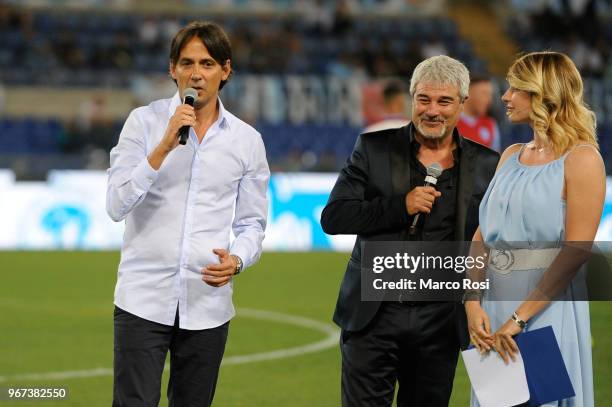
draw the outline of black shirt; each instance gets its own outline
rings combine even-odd
[[[410,240],[439,241],[450,241],[455,240],[456,206],[459,174],[459,153],[461,146],[461,138],[454,131],[453,136],[457,148],[453,150],[453,154],[454,164],[451,168],[445,169],[439,177],[435,188],[443,194],[435,200],[432,210],[429,214],[422,213],[417,224],[417,231],[415,235],[408,236]],[[426,167],[419,161],[417,157],[420,145],[412,133],[410,134],[411,144],[410,165],[411,169],[410,176],[411,191],[416,187],[424,185],[427,172]],[[412,216],[409,223],[412,224]]]

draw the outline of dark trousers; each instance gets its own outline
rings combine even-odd
[[[386,407],[392,405],[396,383],[399,382],[397,401],[397,407],[447,407],[450,398],[459,351],[459,343],[456,326],[455,303],[408,303],[384,302],[373,321],[363,330],[356,332],[343,331],[340,342],[342,358],[342,406],[347,407]]]
[[[215,328],[200,330],[186,330],[178,328],[178,313],[174,326],[163,325],[140,318],[115,306],[114,317],[114,372],[113,407],[157,407],[160,399],[161,380],[167,353],[170,351],[170,376],[167,393],[170,407],[206,407],[211,405],[215,390],[219,369],[227,339],[229,322]]]

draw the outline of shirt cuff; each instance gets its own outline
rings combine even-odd
[[[132,183],[136,192],[140,195],[148,191],[153,183],[156,181],[159,175],[159,172],[152,168],[146,157],[145,157],[138,166],[136,166],[132,172]]]

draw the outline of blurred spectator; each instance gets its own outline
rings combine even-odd
[[[514,36],[525,50],[534,50],[549,49],[567,53],[576,64],[583,76],[592,77],[602,77],[606,70],[606,66],[609,62],[608,48],[606,38],[610,36],[609,24],[601,24],[598,10],[607,10],[602,5],[610,0],[597,1],[593,0],[541,0],[537,1],[513,0],[511,3],[516,13],[510,22],[508,31]]]
[[[359,58],[346,51],[342,51],[338,57],[327,64],[326,71],[329,74],[333,76],[342,78],[355,77],[367,77],[367,73],[360,62]]]
[[[399,28],[412,22],[365,17],[364,10],[378,10],[377,6],[423,8],[419,1],[343,0],[334,1],[318,0],[288,0],[292,3],[302,6],[302,17],[297,25],[294,15],[288,16],[268,14],[256,15],[222,16],[231,22],[229,32],[236,50],[233,61],[240,72],[260,74],[319,74],[340,72],[349,75],[366,71],[370,77],[410,75],[414,66],[427,54],[446,53],[447,47],[436,35],[432,36],[423,51],[421,46],[424,33]],[[104,14],[95,12],[71,11],[67,13],[51,13],[35,9],[0,5],[0,35],[6,42],[6,47],[0,50],[0,76],[9,84],[43,84],[53,86],[128,86],[135,75],[167,73],[166,43],[177,30],[181,21],[191,17],[177,14],[151,15],[137,13],[123,14],[115,21]],[[447,19],[433,18],[429,21],[419,21],[431,26],[434,32],[449,24]],[[227,7],[237,6],[239,1],[223,0]],[[35,75],[37,69],[51,72],[50,76]],[[18,62],[17,70],[8,63],[13,60]],[[221,0],[211,0],[210,4],[220,5]],[[126,70],[133,71],[134,75],[125,75]]]
[[[381,120],[373,123],[366,127],[363,131],[363,133],[373,132],[388,129],[402,127],[409,123],[406,107],[406,92],[403,83],[397,80],[389,80],[385,85],[382,92],[383,100],[383,110]]]
[[[292,170],[334,170],[350,151],[355,135],[361,128],[362,85],[380,77],[409,77],[418,61],[423,59],[421,46],[428,32],[443,32],[444,43],[435,36],[429,48],[441,53],[460,39],[455,31],[445,29],[453,23],[443,15],[431,16],[397,15],[408,11],[420,10],[433,0],[282,0],[278,14],[263,0],[237,13],[231,12],[232,7],[237,9],[248,3],[243,0],[182,0],[174,11],[152,12],[135,8],[119,11],[90,8],[91,4],[118,4],[112,0],[87,0],[84,7],[48,9],[48,0],[35,0],[41,7],[28,7],[26,3],[15,1],[0,7],[0,80],[8,86],[50,86],[60,92],[62,88],[108,87],[111,93],[131,89],[144,105],[168,92],[158,84],[168,80],[167,42],[183,22],[194,17],[185,9],[191,5],[214,6],[214,15],[208,15],[209,8],[201,7],[205,17],[226,21],[234,50],[232,64],[242,75],[243,90],[236,88],[233,92],[243,111],[242,115],[257,127],[275,124],[277,137],[267,139],[277,164]],[[57,144],[65,155],[72,154],[86,160],[89,168],[101,168],[108,164],[98,149],[109,149],[118,135],[119,116],[110,117],[108,111],[114,99],[95,96],[77,111],[62,114],[62,135]],[[316,87],[306,80],[299,94],[307,96],[310,107],[306,116],[294,123],[296,131],[286,130],[291,112],[299,102],[285,103],[291,95],[285,86],[285,78],[295,76],[301,79],[309,77],[317,78]],[[377,90],[382,119],[393,119],[397,108],[392,107],[384,114],[381,88]],[[282,102],[262,104],[261,94],[276,94]],[[328,113],[327,103],[337,107],[332,115]],[[251,12],[259,7],[268,7],[266,13]],[[36,143],[28,143],[30,150],[37,151]],[[286,10],[301,10],[301,15],[291,12]],[[26,125],[36,127],[40,124],[34,122]],[[398,118],[406,119],[405,111]]]
[[[325,0],[299,0],[297,9],[301,10],[306,31],[309,34],[319,35],[330,32],[334,22],[334,15],[331,7],[325,4]]]
[[[113,66],[118,69],[125,70],[129,69],[132,64],[132,53],[130,49],[130,40],[128,36],[124,34],[119,34],[116,39],[116,43],[112,54],[112,58]]]
[[[580,40],[574,35],[572,35],[569,40],[565,48],[566,52],[576,65],[582,76],[599,76],[603,75],[604,65],[603,57],[599,50]]]
[[[411,77],[414,70],[417,64],[424,59],[420,45],[417,41],[412,41],[405,45],[405,50],[401,54],[401,58],[396,59],[397,67],[397,76],[402,77]]]
[[[81,105],[76,121],[77,130],[84,132],[90,132],[94,127],[102,125],[107,125],[110,121],[107,109],[107,104],[105,96],[101,94],[95,95],[89,100]]]
[[[4,115],[5,110],[6,106],[6,103],[5,90],[3,85],[0,81],[0,117],[1,119]]]
[[[181,26],[178,15],[172,17],[163,19],[161,23],[161,32],[163,36],[162,43],[166,42],[171,41],[175,34],[180,30]]]
[[[432,34],[422,47],[422,54],[425,59],[435,56],[442,55],[448,55],[448,50],[444,44],[441,40],[436,34]]]
[[[483,76],[473,76],[470,81],[469,94],[468,98],[464,103],[464,108],[457,125],[457,129],[462,136],[477,142],[495,150],[500,151],[501,145],[500,134],[498,125],[494,118],[488,115],[489,109],[491,107],[493,92],[493,87],[490,78]]]
[[[332,34],[336,36],[341,36],[350,33],[353,28],[354,23],[352,13],[351,7],[348,0],[339,0],[336,4],[333,19]]]
[[[147,17],[142,23],[139,27],[138,33],[140,40],[147,49],[153,49],[157,45],[160,40],[161,30],[160,24],[152,17]]]
[[[98,149],[105,151],[109,151],[115,144],[117,136],[115,126],[107,110],[107,102],[105,96],[101,94],[96,94],[89,100],[82,104],[77,116],[70,130],[64,146],[64,151],[68,152],[87,151]]]
[[[396,74],[396,64],[395,57],[391,49],[389,42],[385,42],[378,47],[378,51],[375,57],[374,66],[374,77],[387,77]]]

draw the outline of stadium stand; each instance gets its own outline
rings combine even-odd
[[[479,42],[463,32],[460,6],[453,8],[445,2],[393,1],[364,0],[351,2],[282,0],[263,2],[192,0],[156,12],[146,1],[81,1],[78,7],[69,7],[70,2],[37,2],[36,8],[27,1],[0,3],[0,82],[5,87],[6,99],[4,113],[0,109],[0,165],[12,167],[27,157],[42,157],[53,169],[81,162],[86,168],[95,165],[87,158],[109,150],[115,143],[122,123],[131,106],[146,104],[151,98],[138,90],[166,81],[165,91],[173,84],[167,79],[169,41],[179,26],[192,19],[211,19],[221,24],[230,35],[234,49],[235,82],[224,90],[224,101],[230,109],[253,124],[263,134],[272,168],[279,170],[336,171],[350,152],[357,134],[368,123],[344,114],[335,119],[311,112],[321,110],[321,106],[295,119],[295,103],[335,105],[331,94],[336,80],[343,80],[339,98],[351,98],[354,110],[359,110],[367,97],[359,87],[393,76],[407,82],[415,65],[431,53],[444,52],[465,62],[473,72],[490,73],[490,61],[496,58],[475,51]],[[597,7],[584,9],[582,14],[568,16],[569,11],[546,8],[533,10],[517,0],[490,10],[505,24],[508,40],[521,50],[552,49],[568,52],[581,67],[586,79],[587,97],[598,113],[600,138],[606,162],[612,151],[611,136],[612,108],[608,102],[612,93],[612,66],[608,44],[612,38],[612,25],[603,23]],[[94,95],[101,89],[107,91],[108,117],[92,126],[79,126],[81,109],[67,103],[49,104],[44,114],[34,114],[25,94],[43,88],[51,94],[45,100],[60,100],[76,90]],[[586,31],[577,28],[567,34],[542,37],[539,23],[551,15],[570,27],[588,19],[599,22]],[[502,145],[528,139],[526,129],[502,125]],[[503,125],[501,104],[497,101],[492,112]],[[497,92],[504,89],[503,73],[493,72],[497,77]],[[96,165],[105,166],[104,162],[96,158]],[[80,99],[77,105],[92,102]],[[159,90],[156,95],[171,95],[163,92]]]

